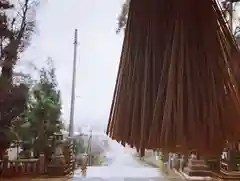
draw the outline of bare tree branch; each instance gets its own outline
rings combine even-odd
[[[1,76],[4,76],[8,78],[11,83],[12,71],[12,70],[18,59],[20,54],[27,48],[31,39],[31,36],[34,31],[35,23],[35,11],[38,0],[18,0],[17,3],[19,4],[15,4],[14,13],[10,19],[9,17],[7,22],[8,24],[7,26],[10,32],[12,32],[11,36],[8,37],[8,42],[6,43],[5,44],[2,40],[2,49],[0,57],[2,68],[2,72]]]

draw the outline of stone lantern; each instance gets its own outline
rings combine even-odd
[[[51,175],[56,176],[60,176],[64,175],[66,166],[66,161],[63,152],[63,134],[61,133],[55,133],[54,136],[54,143],[53,141],[54,147],[54,152],[52,156],[52,159],[48,166],[48,174]]]

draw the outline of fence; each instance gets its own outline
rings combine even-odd
[[[42,155],[37,159],[27,159],[13,160],[15,161],[9,160],[8,160],[7,156],[4,160],[0,160],[0,173],[1,177],[13,177],[30,176],[34,176],[38,175],[43,174],[45,173],[45,169],[44,160],[45,160],[44,155]]]

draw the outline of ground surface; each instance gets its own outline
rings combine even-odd
[[[164,181],[166,180],[159,170],[160,169],[152,167],[136,158],[133,154],[131,149],[117,148],[112,148],[107,152],[106,156],[104,166],[94,167],[90,167],[87,169],[87,173],[86,177],[82,177],[81,170],[81,169],[76,170],[72,179],[72,181],[79,181],[83,180],[88,181],[160,181],[160,180]]]
[[[131,149],[125,149],[122,147],[115,147],[109,149],[106,154],[104,161],[104,166],[92,167],[87,167],[87,173],[86,177],[82,177],[81,170],[82,169],[78,169],[74,172],[74,176],[70,179],[66,178],[46,178],[28,179],[24,178],[20,179],[0,180],[1,181],[79,181],[83,180],[88,181],[165,181],[169,180],[174,181],[179,181],[179,178],[172,178],[166,179],[162,173],[156,168],[152,167],[135,157]]]
[[[70,181],[71,179],[70,180],[67,178],[31,178],[33,179],[27,178],[17,178],[13,179],[0,179],[0,181]]]

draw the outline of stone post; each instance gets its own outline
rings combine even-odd
[[[173,163],[173,159],[172,155],[174,154],[170,153],[168,155],[168,169],[171,170],[172,168]]]
[[[180,155],[176,153],[174,153],[172,159],[172,167],[177,170],[181,169],[180,168]]]
[[[179,171],[181,171],[182,172],[184,168],[184,155],[181,155],[180,160],[180,166]]]
[[[46,169],[45,164],[45,155],[44,154],[40,154],[39,159],[39,172],[40,174],[44,174],[45,172],[45,167]]]
[[[3,173],[6,173],[8,169],[9,158],[7,154],[6,153],[3,157]]]

